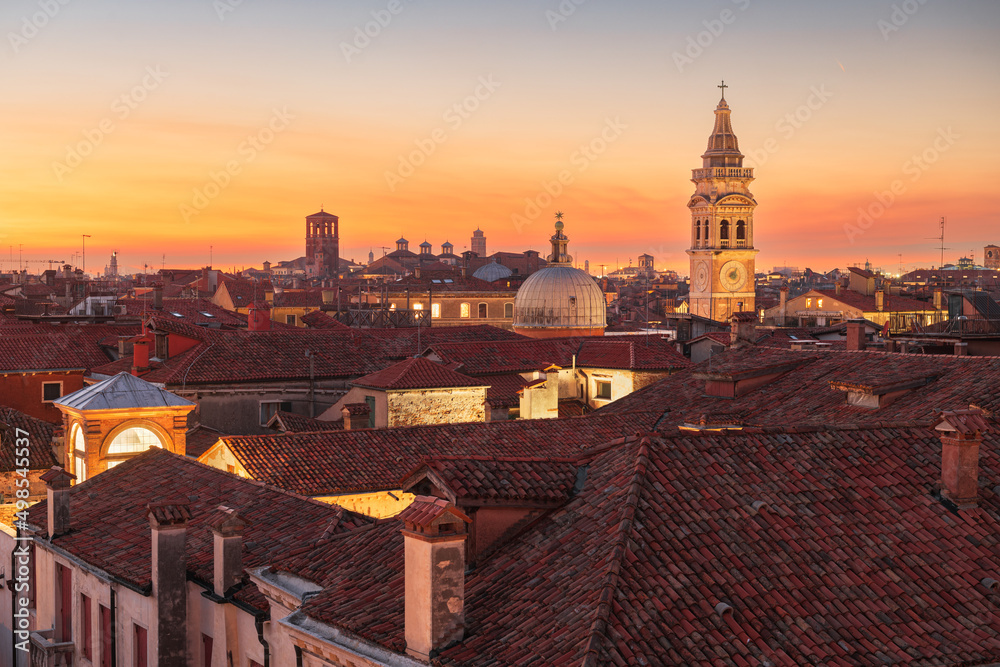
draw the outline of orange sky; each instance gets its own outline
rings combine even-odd
[[[13,0],[0,13],[6,39],[0,80],[14,95],[5,100],[0,173],[0,269],[24,260],[74,260],[87,233],[87,270],[102,268],[115,248],[126,271],[152,265],[201,266],[213,258],[216,268],[243,267],[302,255],[305,216],[321,207],[340,216],[342,256],[360,260],[403,235],[413,243],[450,241],[462,251],[476,226],[486,231],[488,250],[546,249],[554,211],[564,210],[571,252],[581,263],[626,265],[644,251],[686,275],[691,169],[700,166],[723,76],[740,146],[756,166],[758,269],[785,264],[822,270],[869,260],[886,269],[936,264],[937,220],[948,218],[946,259],[953,260],[1000,240],[991,194],[1000,172],[994,158],[1000,133],[995,122],[998,20],[1000,7],[994,2],[916,3],[912,15],[893,15],[893,2],[798,3],[721,0],[678,9],[654,2],[586,2],[564,17],[557,2],[408,2],[377,31],[370,22],[385,15],[388,1],[345,4],[298,1],[276,7],[244,2],[220,17],[210,1],[182,0],[168,7],[126,6],[106,0],[67,4],[29,39],[20,39],[38,4]],[[859,207],[879,209],[877,192],[898,192],[881,216],[857,227]],[[529,207],[564,170],[571,180],[552,201]],[[360,49],[356,32],[367,25],[376,36]],[[586,157],[580,148],[592,142],[599,153]],[[400,157],[422,164],[400,170]]]

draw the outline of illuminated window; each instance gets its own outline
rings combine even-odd
[[[806,301],[806,308],[811,308],[812,306],[812,298],[807,298]]]
[[[390,306],[390,311],[395,311],[397,307],[395,303],[391,303]]]
[[[413,307],[414,310],[421,311],[423,310],[423,306],[422,303],[415,303]]]
[[[440,303],[431,303],[431,314],[432,318],[440,318]]]
[[[822,300],[821,298],[817,300],[817,307],[821,309],[823,306],[823,298]]]
[[[460,318],[470,318],[470,303],[460,303]]]
[[[81,483],[86,480],[87,476],[85,458],[78,453],[74,456],[76,483]]]
[[[119,454],[126,454],[141,453],[153,447],[163,447],[157,435],[150,429],[143,427],[131,427],[122,431],[114,438],[109,446],[108,451],[108,455]]]

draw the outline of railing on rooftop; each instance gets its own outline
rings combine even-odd
[[[53,630],[49,629],[30,633],[30,667],[73,667],[74,646],[73,642],[56,642],[52,641]]]
[[[753,168],[723,167],[714,167],[710,168],[692,169],[693,179],[710,178],[753,178]]]
[[[427,310],[414,310],[356,309],[336,311],[326,311],[327,315],[348,326],[356,328],[399,328],[426,327],[431,326],[431,313]]]

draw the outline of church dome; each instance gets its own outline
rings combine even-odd
[[[554,252],[548,257],[549,265],[528,277],[518,290],[514,305],[514,331],[532,337],[548,337],[582,335],[603,335],[606,324],[606,305],[603,291],[590,275],[571,266],[571,258],[566,252],[568,239],[562,232],[561,214],[557,214],[556,233],[551,239]]]
[[[507,267],[497,262],[491,262],[481,267],[474,272],[473,277],[489,282],[492,282],[508,278],[512,275],[512,271]]]

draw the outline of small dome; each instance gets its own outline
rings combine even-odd
[[[430,243],[425,240],[425,241],[420,244],[420,247],[425,248],[431,248],[432,246]]]
[[[505,266],[496,262],[491,262],[481,267],[474,272],[473,277],[484,281],[491,282],[508,278],[512,275],[512,271]]]
[[[558,329],[603,330],[606,325],[606,308],[604,295],[600,286],[585,271],[564,265],[545,267],[529,276],[518,290],[514,306],[514,329]]]

